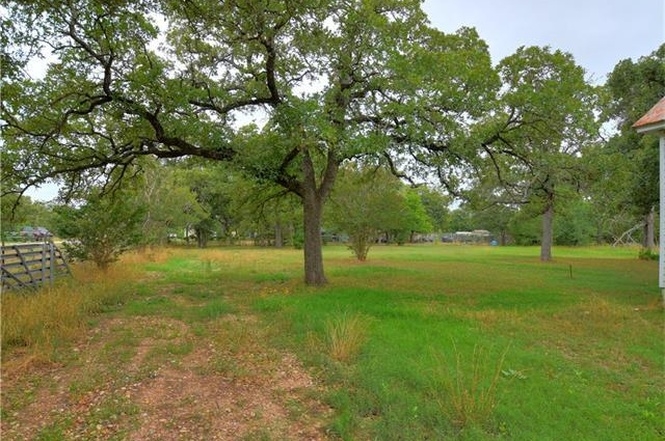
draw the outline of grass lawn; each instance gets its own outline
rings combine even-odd
[[[539,263],[537,248],[426,245],[373,247],[366,262],[356,262],[345,247],[329,246],[323,251],[329,285],[316,289],[303,286],[301,251],[247,248],[171,249],[140,258],[131,255],[117,270],[121,275],[74,284],[89,291],[74,327],[86,338],[94,359],[81,353],[82,339],[64,332],[61,337],[34,324],[28,337],[17,319],[28,300],[3,296],[3,372],[11,372],[3,390],[3,433],[24,422],[19,414],[32,412],[36,402],[46,396],[69,410],[32,429],[33,439],[71,439],[88,434],[88,426],[116,427],[97,439],[137,439],[154,409],[127,391],[168,376],[163,366],[209,382],[257,382],[256,373],[307,372],[315,386],[274,391],[287,411],[249,418],[242,439],[313,439],[306,426],[317,428],[318,439],[371,440],[661,440],[665,435],[664,321],[657,282],[657,262],[637,260],[634,248],[554,248],[555,262]],[[101,390],[116,401],[97,403],[101,411],[81,411],[66,405]],[[203,417],[186,428],[199,427],[200,437],[172,439],[204,439],[218,427]],[[297,359],[284,367],[285,354],[294,354]],[[66,295],[78,289],[69,284]]]

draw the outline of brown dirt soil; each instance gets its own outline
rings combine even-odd
[[[59,363],[42,364],[31,362],[26,354],[12,353],[3,361],[1,437],[3,441],[40,439],[89,440],[326,440],[325,425],[332,411],[315,398],[322,390],[294,355],[281,352],[267,346],[265,337],[251,317],[232,317],[221,320],[203,337],[193,332],[185,322],[161,317],[143,317],[103,320],[73,348],[70,359]]]

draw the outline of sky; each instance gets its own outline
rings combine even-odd
[[[585,68],[588,80],[601,85],[618,62],[624,59],[636,59],[650,54],[665,42],[665,0],[425,0],[423,7],[433,25],[444,32],[453,32],[463,26],[474,27],[482,39],[488,44],[493,64],[497,64],[502,58],[514,53],[520,46],[545,46],[571,53],[579,66]]]

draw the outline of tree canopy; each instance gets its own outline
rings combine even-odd
[[[640,217],[645,227],[643,238],[644,247],[650,249],[654,247],[654,230],[655,208],[658,204],[658,185],[659,179],[658,162],[658,138],[652,135],[639,136],[631,126],[665,95],[665,43],[649,55],[642,57],[635,62],[629,59],[620,61],[609,75],[606,86],[607,92],[606,117],[615,121],[620,132],[608,142],[608,154],[617,153],[627,159],[630,175],[624,184],[623,191],[617,192],[617,197],[621,200],[620,205],[628,207]]]
[[[444,183],[454,184],[448,173],[461,163],[462,151],[455,151],[455,142],[473,119],[481,115],[487,100],[483,99],[496,84],[486,45],[471,28],[447,35],[429,26],[417,0],[300,0],[186,1],[125,0],[45,1],[8,2],[7,46],[3,58],[6,85],[1,109],[7,153],[2,166],[13,171],[24,184],[36,185],[56,176],[69,190],[96,182],[111,174],[124,175],[138,158],[148,155],[164,158],[191,156],[234,163],[257,179],[273,182],[302,198],[304,210],[306,282],[313,284],[325,283],[320,247],[321,208],[333,185],[340,163],[364,154],[385,157],[396,172],[405,154],[420,164],[436,167]],[[24,75],[29,59],[47,48],[55,55],[43,78],[31,79]]]
[[[596,138],[596,91],[587,84],[583,72],[570,55],[550,48],[523,47],[493,68],[486,44],[471,27],[448,34],[431,27],[417,0],[83,0],[13,0],[6,3],[1,57],[3,98],[0,108],[3,143],[2,176],[11,178],[3,190],[23,194],[27,188],[55,179],[62,185],[64,198],[84,194],[86,188],[112,189],[129,176],[152,173],[145,156],[177,162],[189,157],[227,165],[158,179],[180,190],[171,208],[151,212],[164,227],[177,212],[205,230],[217,223],[230,225],[238,211],[231,205],[229,177],[239,175],[275,195],[292,194],[302,203],[305,281],[314,285],[325,284],[321,245],[323,207],[332,190],[341,166],[361,158],[386,167],[393,174],[413,183],[437,179],[451,196],[480,183],[486,196],[511,196],[511,207],[501,216],[504,229],[515,204],[527,203],[543,217],[543,259],[549,259],[554,207],[580,188],[586,173],[579,158]],[[610,81],[619,85],[640,78],[627,63]],[[616,98],[610,114],[623,118],[632,104]],[[295,222],[289,202],[274,224]],[[45,75],[29,75],[38,58],[45,58]],[[175,185],[173,179],[190,180],[188,190]],[[196,206],[196,210],[182,214],[181,204]],[[407,191],[406,200],[423,199]],[[441,226],[445,213],[438,213],[436,223]]]

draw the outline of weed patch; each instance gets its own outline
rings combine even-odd
[[[12,292],[3,293],[1,315],[2,351],[10,351],[17,347],[34,353],[35,360],[53,361],[54,351],[59,345],[66,344],[78,338],[87,327],[91,316],[120,306],[129,298],[130,292],[118,285],[114,286],[108,281],[102,283],[90,283],[81,286],[73,282],[63,283],[43,288],[37,292],[20,293]]]
[[[502,373],[511,376],[523,375],[513,370],[502,371],[503,365],[507,350],[503,351],[497,360],[491,360],[487,350],[477,345],[474,346],[471,355],[463,355],[453,342],[453,354],[446,356],[439,353],[434,353],[435,368],[431,375],[432,383],[432,395],[444,415],[449,418],[457,429],[461,430],[471,427],[491,428],[494,409],[497,404],[497,390]]]

